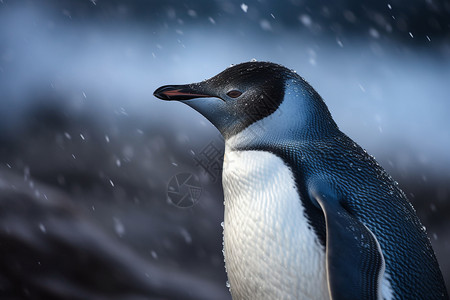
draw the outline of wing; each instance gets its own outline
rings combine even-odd
[[[310,187],[309,191],[311,199],[317,202],[324,214],[326,222],[326,261],[328,285],[330,293],[331,299],[335,300],[342,299],[378,299],[378,286],[381,276],[384,271],[384,259],[379,245],[374,234],[360,221],[349,212],[342,204],[345,200],[332,189],[330,184],[322,182],[314,182]]]

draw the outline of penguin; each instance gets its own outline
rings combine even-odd
[[[163,100],[183,102],[204,116],[218,129],[225,139],[225,149],[222,179],[224,195],[224,257],[230,291],[234,300],[269,299],[449,299],[442,274],[427,234],[410,202],[394,180],[368,153],[338,128],[321,96],[296,72],[275,63],[251,61],[231,66],[212,78],[194,84],[161,86],[153,94]]]

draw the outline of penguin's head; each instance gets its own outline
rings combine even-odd
[[[327,113],[329,112],[320,97],[304,80],[293,71],[283,66],[268,62],[261,62],[251,61],[232,66],[213,77],[202,82],[182,85],[168,85],[158,88],[153,94],[160,99],[170,101],[175,100],[183,102],[196,110],[209,120],[221,133],[226,139],[233,136],[242,131],[254,123],[271,115],[278,110],[281,104],[285,99],[285,93],[295,94],[295,97],[289,96],[291,98],[305,98],[304,95],[308,94],[308,98],[312,98],[311,107],[323,106]],[[294,99],[295,104],[289,104],[289,110],[295,110],[288,113],[291,120],[301,120],[303,116],[311,115],[305,105],[310,105],[300,99]],[[283,127],[286,119],[275,120],[277,128]],[[290,85],[290,81],[295,88],[295,92],[285,90]],[[288,124],[292,126],[296,124]]]
[[[182,85],[168,85],[160,87],[154,92],[155,96],[161,99],[170,101],[175,100],[183,102],[196,110],[209,120],[222,134],[226,138],[238,133],[253,123],[266,117],[275,112],[283,100],[285,80],[296,74],[285,67],[273,63],[252,61],[232,66],[215,76],[202,82]]]

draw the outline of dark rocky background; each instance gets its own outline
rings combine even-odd
[[[363,146],[391,173],[409,197],[427,229],[448,285],[450,281],[450,133],[450,85],[450,2],[440,1],[329,1],[137,1],[25,1],[1,0],[0,8],[0,298],[9,299],[229,299],[221,249],[222,237],[223,202],[217,156],[204,168],[199,165],[208,149],[223,152],[223,141],[216,130],[196,113],[181,104],[160,102],[152,96],[153,90],[162,84],[195,82],[214,75],[229,65],[252,59],[275,61],[294,69],[313,85],[324,98],[341,129]],[[181,208],[167,201],[168,190],[173,193],[172,179],[179,173],[193,174],[192,183],[196,189],[194,206]]]

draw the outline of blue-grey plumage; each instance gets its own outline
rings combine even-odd
[[[231,67],[212,78],[196,84],[162,87],[155,91],[156,96],[165,100],[181,100],[202,114],[216,126],[226,140],[226,155],[235,158],[236,163],[224,166],[225,220],[224,238],[226,263],[233,299],[268,299],[272,298],[297,299],[301,297],[341,299],[448,299],[444,281],[428,237],[413,208],[397,184],[369,154],[338,129],[322,99],[310,85],[294,72],[280,65],[264,62],[248,62]],[[283,285],[283,279],[302,283]],[[302,284],[309,281],[324,281],[320,283]],[[309,274],[323,274],[315,277]],[[307,257],[298,257],[299,253]]]

